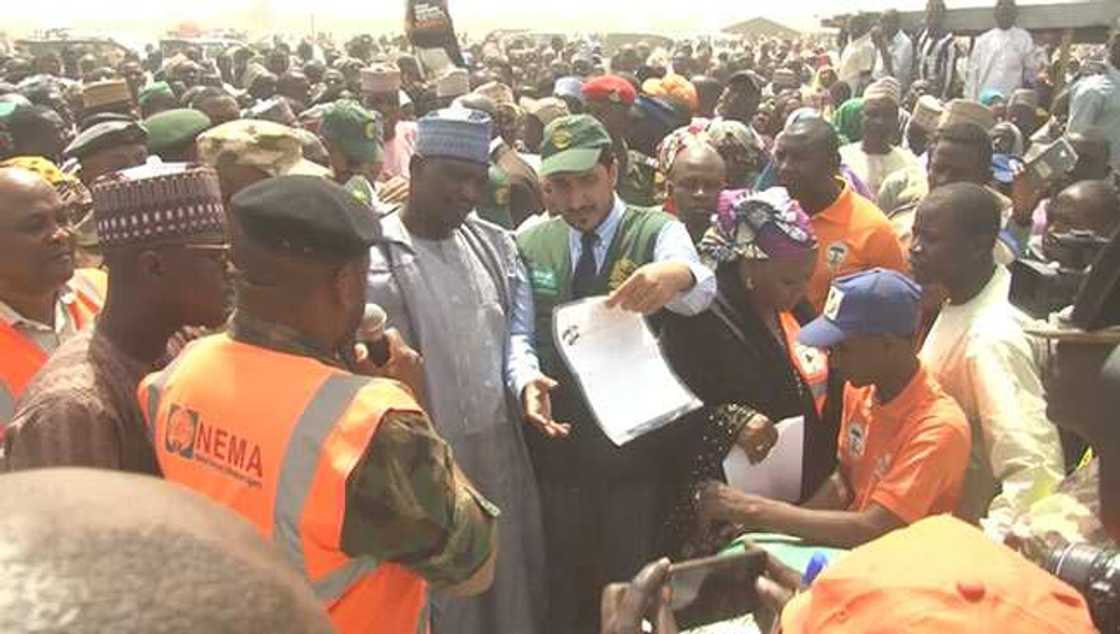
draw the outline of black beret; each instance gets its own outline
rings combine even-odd
[[[346,189],[322,177],[303,175],[285,175],[259,181],[237,193],[231,198],[230,211],[249,238],[260,244],[317,259],[338,260],[359,256],[381,240],[380,222],[371,211]]]
[[[148,136],[145,128],[135,120],[127,121],[107,121],[93,125],[79,134],[63,152],[64,157],[71,158],[81,158],[107,148],[128,144],[145,144]]]

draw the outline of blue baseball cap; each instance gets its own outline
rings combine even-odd
[[[829,348],[852,336],[866,335],[871,336],[881,335],[912,336],[917,329],[920,313],[921,287],[904,275],[892,270],[877,268],[835,279],[831,288],[822,315],[801,330],[797,340],[804,345],[820,348]]]

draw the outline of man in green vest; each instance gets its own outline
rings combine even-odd
[[[673,217],[656,210],[629,206],[614,193],[619,171],[610,136],[598,121],[587,114],[558,118],[545,128],[541,172],[545,194],[552,217],[519,233],[517,243],[529,273],[535,304],[535,329],[533,339],[543,375],[552,378],[527,385],[521,395],[527,421],[535,428],[526,433],[541,494],[548,560],[551,632],[598,632],[598,594],[608,581],[631,578],[645,562],[659,555],[659,534],[669,497],[663,466],[673,447],[657,432],[617,447],[601,432],[578,386],[553,346],[552,311],[557,304],[595,295],[607,296],[609,306],[650,315],[664,309],[688,315],[705,311],[715,294],[715,276],[700,263],[686,228]],[[633,398],[641,398],[643,386],[634,384]]]

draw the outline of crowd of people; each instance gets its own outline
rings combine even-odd
[[[743,533],[784,533],[808,544],[852,550],[813,581],[771,557],[758,585],[757,621],[784,632],[968,630],[984,612],[994,632],[1093,632],[1085,598],[1043,570],[1053,553],[1076,543],[1111,549],[1120,537],[1120,448],[1113,419],[1120,373],[1120,33],[1070,63],[1018,25],[1015,0],[995,2],[995,27],[970,44],[945,29],[945,0],[929,0],[921,32],[905,33],[897,11],[850,17],[838,40],[751,38],[603,47],[596,38],[489,37],[473,44],[455,36],[444,2],[410,3],[407,37],[233,46],[213,56],[193,47],[166,58],[154,49],[108,68],[92,55],[4,55],[0,71],[0,466],[0,496],[9,500],[4,566],[17,571],[0,616],[4,631],[102,631],[156,605],[161,631],[544,633],[675,631],[666,589],[671,561],[714,554]],[[554,309],[570,301],[599,296],[613,309],[644,314],[670,366],[703,407],[621,446],[609,439],[554,338]],[[733,450],[765,467],[784,420],[804,419],[796,499],[770,499],[729,486],[723,464]],[[1085,282],[1042,314],[1029,315],[1013,302],[1022,270]],[[173,626],[194,603],[214,604],[204,620]],[[627,400],[648,394],[638,371]],[[1054,164],[1055,149],[1069,148],[1069,164]]]

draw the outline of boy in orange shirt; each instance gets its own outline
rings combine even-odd
[[[793,123],[776,138],[774,152],[774,162],[780,182],[809,215],[820,245],[817,263],[806,292],[806,298],[818,314],[824,305],[831,283],[835,278],[876,267],[883,267],[903,272],[907,271],[907,261],[891,223],[875,203],[859,195],[840,176],[841,160],[837,133],[830,124],[819,118],[806,118]]]
[[[749,529],[793,534],[815,543],[852,548],[931,515],[953,512],[959,502],[971,445],[970,427],[961,408],[941,389],[915,356],[913,338],[919,318],[920,288],[902,274],[884,269],[874,269],[835,280],[822,316],[800,331],[801,344],[832,349],[831,361],[847,381],[839,442],[837,472],[801,507],[740,492],[712,482],[700,491],[701,518],[742,524]]]

